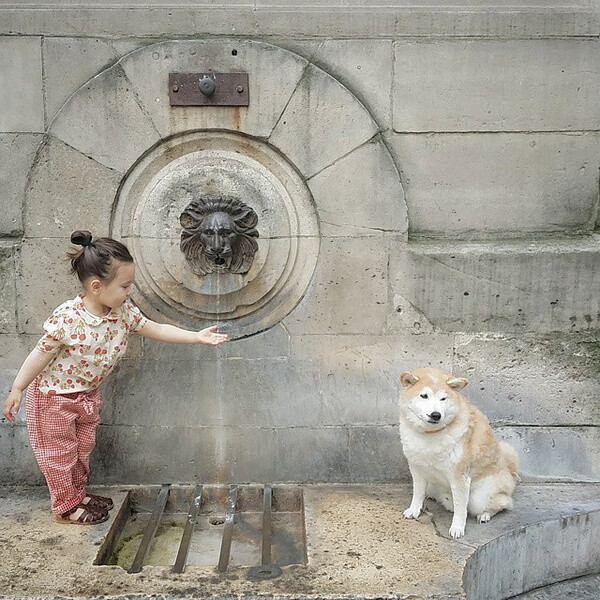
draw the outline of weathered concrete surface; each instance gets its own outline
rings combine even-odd
[[[544,9],[526,0],[514,1],[509,5],[498,4],[497,0],[478,2],[474,0],[438,0],[431,2],[416,0],[388,0],[379,2],[376,9],[366,0],[350,3],[343,0],[334,0],[326,3],[304,2],[283,2],[279,0],[228,0],[197,6],[192,2],[180,2],[175,6],[169,0],[131,1],[118,4],[105,0],[92,7],[78,6],[55,0],[47,0],[42,4],[55,9],[41,11],[31,5],[40,3],[29,1],[4,5],[0,14],[0,33],[70,36],[75,31],[86,36],[196,36],[213,35],[288,36],[384,38],[409,36],[519,38],[569,37],[594,36],[600,34],[600,14],[593,2],[586,0],[554,0],[544,3]]]
[[[306,177],[312,176],[372,138],[378,131],[377,125],[365,108],[351,93],[336,80],[310,63],[268,140],[289,158]]]
[[[595,331],[599,327],[600,297],[594,292],[600,285],[599,235],[587,237],[548,241],[523,241],[487,243],[444,243],[426,242],[410,244],[391,253],[390,276],[392,290],[406,299],[438,330],[466,333],[495,332],[507,334],[514,332],[526,333],[577,332]]]
[[[55,137],[47,136],[44,144],[38,152],[36,163],[32,169],[24,203],[25,221],[25,234],[28,239],[35,238],[60,237],[68,239],[73,231],[82,228],[84,223],[89,223],[94,235],[99,237],[108,235],[112,202],[120,183],[121,177],[111,169],[83,154]]]
[[[277,38],[273,42],[302,56],[334,77],[355,94],[370,112],[382,131],[391,128],[391,96],[393,65],[392,40],[337,40],[333,39],[321,40],[307,40],[295,38]]]
[[[65,238],[45,238],[25,239],[20,249],[20,259],[16,281],[17,296],[19,300],[18,311],[18,332],[22,333],[43,334],[42,324],[56,307],[68,299],[75,297],[80,290],[79,282],[73,277],[69,275],[70,266],[66,258],[66,252],[70,245],[69,237]]]
[[[23,235],[23,222],[22,215],[27,178],[35,157],[37,147],[42,139],[41,134],[0,134],[0,188],[3,192],[0,196],[0,236],[17,237]]]
[[[543,587],[521,595],[515,596],[513,600],[562,600],[569,598],[576,600],[597,600],[600,588],[600,574],[581,577]]]
[[[283,322],[290,333],[298,335],[313,334],[365,334],[382,332],[388,311],[388,259],[390,245],[394,243],[393,239],[381,236],[370,238],[322,238],[319,259],[311,286],[302,300],[296,308]],[[368,293],[360,294],[356,291],[368,288]],[[352,302],[348,302],[347,298],[352,298]]]
[[[474,561],[481,549],[488,554],[495,544],[499,552],[492,557],[510,569],[513,559],[502,544],[507,537],[523,536],[522,554],[533,552],[534,536],[525,535],[534,529],[567,522],[581,533],[577,555],[559,543],[547,544],[545,551],[577,559],[587,552],[587,561],[598,555],[592,529],[586,529],[583,514],[598,514],[598,486],[574,485],[536,486],[517,486],[515,510],[495,516],[488,524],[479,524],[469,518],[465,537],[457,542],[449,539],[447,532],[452,515],[430,500],[419,521],[402,519],[402,511],[410,501],[409,484],[392,486],[304,486],[308,564],[284,567],[282,577],[268,581],[253,582],[246,579],[246,568],[233,568],[225,575],[217,575],[213,567],[188,567],[182,575],[173,574],[168,567],[145,567],[140,574],[128,574],[119,567],[93,566],[93,561],[112,520],[97,527],[67,527],[54,521],[49,512],[49,502],[45,488],[1,488],[2,506],[0,510],[0,559],[4,567],[0,572],[0,588],[4,598],[76,598],[102,596],[128,597],[155,594],[168,597],[228,597],[240,595],[252,598],[390,597],[420,599],[465,598],[461,579],[466,560]],[[561,572],[557,570],[547,575],[545,583],[578,571],[585,561],[574,561]],[[119,505],[127,487],[95,488],[95,492],[111,494]],[[529,562],[530,581],[545,568],[541,562]],[[492,582],[488,575],[494,570],[488,567],[478,583]],[[524,591],[521,580],[514,578],[512,590]],[[506,595],[469,596],[473,600],[489,597],[501,599]],[[570,538],[564,537],[562,542],[571,544]]]
[[[465,391],[472,402],[476,404],[495,425],[544,425],[548,426],[600,424],[600,405],[596,400],[600,395],[600,382],[597,377],[600,367],[600,342],[595,333],[572,336],[566,334],[540,335],[503,335],[497,334],[457,335],[455,339],[453,367],[455,371],[469,378],[469,384]]]
[[[16,331],[17,309],[17,303],[15,269],[17,259],[18,249],[16,245],[12,242],[0,242],[0,333],[13,333]]]
[[[547,234],[554,232],[588,232],[594,229],[598,203],[598,173],[600,166],[600,137],[597,132],[569,133],[531,133],[394,134],[386,134],[390,149],[402,173],[409,213],[411,235],[471,240],[491,238],[516,237],[528,238],[528,233]]]
[[[323,236],[361,237],[370,236],[379,236],[383,233],[407,234],[408,216],[403,192],[396,167],[386,147],[379,138],[375,138],[346,155],[308,180],[307,184],[317,205],[320,218],[320,229]]]
[[[0,37],[0,105],[2,109],[0,113],[0,132],[44,132],[44,115],[42,87],[41,37]]]
[[[549,131],[598,129],[600,122],[600,41],[587,39],[578,41],[547,39],[543,40],[467,41],[402,41],[394,43],[393,125],[397,132],[467,131]]]
[[[159,140],[161,136],[139,103],[131,84],[118,64],[90,81],[69,99],[52,123],[50,130],[53,135],[87,156],[107,167],[124,174],[142,154]]]
[[[44,64],[45,103],[46,125],[51,122],[67,99],[91,78],[114,63],[124,54],[148,42],[137,40],[120,40],[96,38],[74,37],[45,37],[43,42],[42,53]]]
[[[499,437],[505,440],[515,448],[520,458],[520,471],[523,478],[527,480],[589,481],[600,482],[600,428],[597,420],[586,427],[567,427],[511,426],[495,428]],[[589,402],[597,402],[596,398],[589,398]]]

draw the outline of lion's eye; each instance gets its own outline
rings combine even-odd
[[[428,394],[424,393],[419,395],[421,396],[419,397],[426,399],[428,398]]]
[[[202,232],[206,235],[213,235],[214,233],[215,232],[211,229],[206,229]]]

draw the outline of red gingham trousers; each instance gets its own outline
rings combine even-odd
[[[53,514],[61,514],[78,505],[84,498],[89,469],[89,456],[95,445],[95,434],[97,426],[100,421],[99,412],[101,401],[99,388],[93,391],[51,396],[40,392],[37,379],[27,388],[26,401],[26,422],[31,445],[40,468],[46,479],[51,497]]]

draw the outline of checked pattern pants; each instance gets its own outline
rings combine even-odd
[[[99,411],[101,400],[99,388],[93,391],[51,396],[40,392],[36,379],[27,389],[26,400],[26,418],[28,434],[34,454],[47,483],[51,497],[53,514],[61,514],[75,507],[84,499],[89,470],[89,456],[95,445],[95,433],[100,420]]]

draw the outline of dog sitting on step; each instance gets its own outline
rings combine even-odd
[[[463,537],[468,512],[477,517],[478,522],[486,522],[499,511],[512,508],[512,496],[518,476],[518,458],[514,449],[506,443],[497,441],[486,417],[459,392],[469,383],[466,378],[456,378],[435,368],[422,368],[411,372],[406,371],[401,374],[400,381],[403,389],[400,399],[400,433],[404,452],[407,458],[413,482],[413,493],[410,507],[404,511],[404,518],[418,518],[426,496],[436,500],[453,513],[449,534],[454,539]]]

